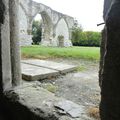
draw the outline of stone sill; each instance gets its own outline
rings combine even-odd
[[[75,118],[71,117],[70,115],[66,113],[64,115],[64,112],[59,112],[61,111],[60,109],[58,110],[55,106],[55,104],[59,103],[61,101],[66,101],[65,99],[56,97],[54,94],[42,88],[38,85],[32,83],[27,83],[23,85],[18,87],[13,90],[10,91],[5,93],[6,99],[5,98],[6,103],[5,103],[10,110],[12,115],[13,115],[13,120],[91,120],[89,118],[85,119],[84,114],[84,112],[82,116],[82,113],[78,119],[77,117]],[[83,118],[84,116],[84,119]]]

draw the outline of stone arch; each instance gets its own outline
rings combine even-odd
[[[53,31],[53,25],[51,17],[48,15],[46,11],[41,11],[43,12],[36,12],[34,16],[35,17],[33,17],[31,22],[33,22],[34,19],[37,14],[40,14],[42,18],[42,33],[41,44],[46,45],[50,45],[51,43]]]
[[[62,35],[66,38],[64,39],[69,39],[69,29],[67,24],[64,18],[61,18],[57,23],[55,29],[56,38],[60,35]]]
[[[60,17],[55,25],[54,30],[55,32],[58,24],[61,20],[61,19],[65,19],[64,20],[67,25],[67,26],[69,30],[69,26],[68,23],[66,19],[62,17]]]
[[[53,46],[57,46],[56,35],[56,31],[58,27],[58,26],[61,22],[62,20],[64,24],[63,25],[67,31],[66,30],[67,36],[68,34],[67,40],[70,40],[71,36],[71,32],[70,30],[72,25],[74,25],[70,23],[69,19],[72,20],[71,19],[73,20],[73,18],[58,12],[53,10],[49,7],[40,3],[37,3],[31,0],[25,0],[27,1],[21,0],[19,5],[21,10],[25,13],[23,15],[27,17],[25,21],[27,22],[27,28],[26,26],[27,31],[26,36],[23,42],[22,43],[23,45],[27,45],[31,45],[32,41],[32,26],[33,20],[37,14],[41,14],[42,20],[43,20],[42,29],[42,35],[41,44],[45,45],[49,46],[47,45]],[[26,41],[27,41],[29,40],[29,42],[27,42],[27,44],[26,43]],[[25,27],[24,25],[22,26]],[[22,27],[21,25],[20,28]],[[24,23],[24,21],[22,22]],[[21,19],[22,21],[22,18]],[[72,21],[73,22],[75,21]]]
[[[64,18],[59,19],[59,21],[57,22],[56,26],[55,26],[54,33],[55,33],[55,39],[57,41],[57,44],[58,44],[58,37],[60,35],[64,36],[64,46],[69,46],[71,43],[68,42],[69,41],[69,36],[71,35],[69,34],[69,27],[66,21]],[[69,44],[69,45],[68,44]]]

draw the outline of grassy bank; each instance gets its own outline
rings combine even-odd
[[[99,60],[99,55],[100,57],[99,51],[100,53],[100,48],[98,47],[70,47],[66,48],[52,47],[47,47],[35,45],[34,46],[30,46],[24,47],[21,48],[22,56],[24,58],[52,58],[56,57],[69,58],[82,59],[95,60]]]

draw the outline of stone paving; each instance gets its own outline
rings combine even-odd
[[[75,70],[77,66],[71,65],[60,63],[50,61],[44,60],[30,59],[32,60],[22,60],[21,67],[22,65],[22,75],[23,79],[31,81],[34,80],[38,80],[49,79],[49,78],[57,76],[61,74],[65,74],[69,72],[71,72]]]

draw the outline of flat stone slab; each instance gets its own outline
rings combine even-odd
[[[77,67],[73,65],[69,65],[67,64],[54,62],[45,60],[39,60],[35,59],[33,60],[22,60],[22,63],[24,63],[37,66],[46,68],[54,70],[59,71],[59,72],[64,74],[65,73],[71,72],[75,70],[76,68]]]
[[[59,72],[55,70],[50,69],[42,67],[38,66],[40,67],[28,64],[21,63],[22,69],[22,78],[26,80],[32,81],[37,80],[41,80],[46,78],[50,78],[54,76],[54,77],[60,74],[59,73]]]

